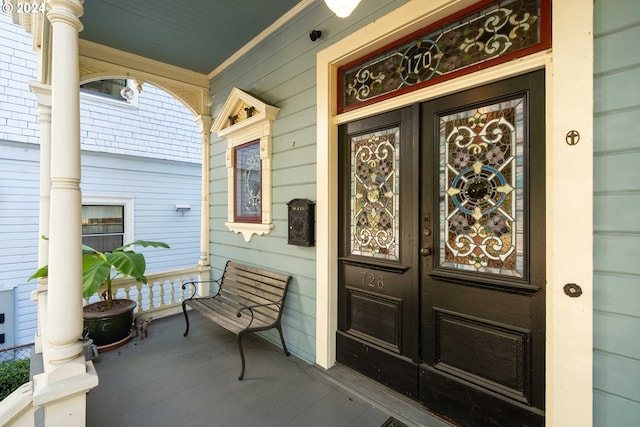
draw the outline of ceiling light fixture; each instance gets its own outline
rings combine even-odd
[[[325,2],[330,9],[340,18],[344,18],[349,16],[357,6],[361,0],[325,0]]]

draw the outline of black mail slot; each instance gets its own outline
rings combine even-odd
[[[288,244],[309,247],[314,246],[314,221],[315,223],[314,209],[315,203],[307,199],[294,199],[287,203],[288,207]]]

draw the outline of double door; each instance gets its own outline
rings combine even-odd
[[[337,342],[337,361],[409,397],[463,426],[544,426],[545,262],[544,73],[538,71],[343,125],[339,133],[340,190],[339,307]]]

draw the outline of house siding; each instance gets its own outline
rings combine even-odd
[[[636,0],[596,0],[594,4],[594,322],[594,426],[637,426],[640,421],[640,342],[637,338],[640,327],[640,242],[640,226],[637,219],[640,202],[640,141],[637,137],[640,131],[640,47],[636,41],[640,35],[640,7]]]
[[[290,351],[310,363],[315,362],[315,327],[316,309],[315,248],[287,245],[287,202],[295,198],[316,199],[316,54],[327,46],[402,5],[407,1],[370,0],[361,3],[348,19],[336,18],[323,2],[316,2],[299,14],[282,29],[275,33],[212,80],[211,85],[213,117],[217,116],[232,89],[237,87],[281,109],[273,124],[272,169],[272,195],[273,229],[268,235],[254,236],[248,244],[241,235],[232,233],[224,225],[227,220],[227,172],[225,162],[226,141],[213,134],[211,148],[211,182],[212,194],[211,217],[211,261],[215,275],[219,275],[228,258],[288,273],[293,276],[283,321],[285,338]],[[313,29],[321,29],[322,37],[314,43],[309,39],[309,32]],[[266,337],[277,344],[278,340],[276,333],[266,333]]]
[[[134,226],[136,239],[159,240],[167,242],[172,248],[167,251],[149,251],[147,258],[147,271],[162,271],[195,265],[199,259],[200,211],[200,190],[201,170],[199,164],[151,159],[142,162],[135,157],[83,151],[81,188],[84,196],[101,196],[134,198]],[[39,145],[0,141],[0,290],[16,288],[15,327],[16,345],[33,342],[36,323],[36,306],[30,299],[30,294],[37,284],[27,280],[37,267],[37,255],[39,190]],[[183,215],[175,210],[175,204],[189,204],[192,209]]]
[[[167,251],[148,251],[147,271],[152,272],[196,265],[200,257],[201,157],[201,135],[190,111],[173,97],[149,84],[144,84],[136,106],[101,99],[95,96],[81,95],[81,122],[82,174],[81,189],[84,197],[104,196],[134,199],[134,238],[166,241],[172,248]],[[1,344],[0,348],[32,343],[36,329],[36,304],[30,300],[30,292],[36,288],[36,282],[26,280],[37,268],[39,205],[39,159],[40,127],[35,95],[29,89],[29,82],[35,78],[36,56],[32,49],[31,36],[21,27],[12,23],[8,15],[0,13],[0,36],[5,42],[0,45],[0,291],[15,289],[13,325],[4,324],[1,328],[11,328],[12,343]],[[188,204],[192,209],[183,215],[175,210],[175,204]]]

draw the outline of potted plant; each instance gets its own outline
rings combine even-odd
[[[133,311],[137,305],[134,301],[127,299],[115,299],[112,289],[112,281],[118,277],[130,277],[146,285],[147,281],[145,276],[146,264],[144,254],[133,251],[134,246],[164,248],[170,248],[166,243],[154,241],[138,240],[117,248],[110,252],[102,252],[83,244],[83,297],[87,298],[104,290],[100,295],[104,297],[103,300],[84,306],[83,310],[84,326],[89,338],[102,350],[113,348],[126,342],[130,337],[133,320]],[[48,266],[44,266],[31,276],[30,279],[48,276]]]

